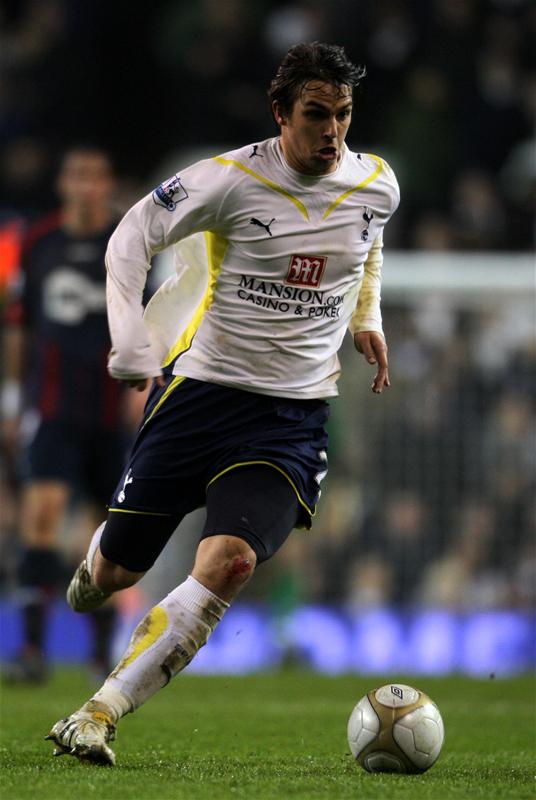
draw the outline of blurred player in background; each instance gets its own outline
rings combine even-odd
[[[114,495],[107,521],[97,529],[87,554],[69,586],[68,599],[75,611],[86,611],[100,605],[112,593],[135,583],[152,565],[184,514],[206,504],[207,517],[191,575],[146,615],[134,633],[125,656],[92,699],[78,711],[55,724],[50,733],[58,754],[67,753],[94,763],[114,764],[114,755],[109,746],[118,720],[141,705],[192,660],[257,566],[277,552],[294,527],[310,527],[326,466],[328,398],[337,394],[336,382],[340,369],[337,352],[348,328],[358,349],[377,370],[372,387],[376,394],[389,384],[386,346],[381,325],[380,294],[383,228],[399,203],[398,185],[390,167],[378,156],[351,152],[344,142],[351,119],[353,90],[365,72],[348,61],[343,48],[318,43],[291,48],[271,85],[270,100],[281,135],[198,163],[160,185],[129,212],[113,235],[107,252],[109,317],[113,347],[109,364],[110,374],[141,389],[155,379],[133,452]],[[151,301],[142,320],[142,296],[152,255],[178,242],[178,278],[168,280]]]
[[[23,459],[19,517],[22,551],[16,575],[23,609],[23,646],[16,660],[7,666],[4,677],[10,681],[41,682],[47,675],[45,648],[48,609],[66,575],[57,537],[74,490],[82,490],[91,502],[95,519],[100,519],[125,460],[126,439],[122,388],[107,374],[106,363],[110,347],[106,313],[104,256],[108,241],[117,223],[111,206],[115,185],[114,170],[108,154],[97,148],[81,146],[69,150],[63,157],[56,186],[62,208],[29,229],[22,246],[21,280],[7,311],[6,353],[3,416],[4,445],[14,461],[20,447]],[[94,638],[93,667],[98,674],[106,672],[115,611],[111,603],[92,613]]]

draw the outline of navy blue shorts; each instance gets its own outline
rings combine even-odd
[[[105,506],[108,502],[117,480],[117,476],[124,468],[126,461],[128,440],[125,434],[99,428],[87,427],[58,420],[41,420],[34,435],[27,445],[22,456],[22,477],[24,481],[55,480],[64,482],[73,488],[80,489],[93,500]]]
[[[275,469],[289,482],[298,499],[300,511],[298,525],[309,528],[320,492],[319,482],[327,471],[327,435],[325,426],[329,413],[329,404],[323,400],[283,399],[177,376],[168,376],[163,389],[154,385],[148,400],[143,421],[134,444],[129,461],[110,504],[110,512],[142,513],[180,517],[205,504],[207,490],[219,477],[240,466],[266,465]]]

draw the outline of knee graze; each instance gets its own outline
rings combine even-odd
[[[238,578],[243,577],[244,579],[250,576],[255,567],[255,559],[248,558],[243,555],[234,555],[228,562],[228,576],[231,578]]]
[[[250,578],[255,568],[256,562],[256,554],[249,544],[240,538],[231,536],[218,535],[202,539],[197,552],[195,567],[196,574],[203,578],[208,578],[212,586],[240,586]]]

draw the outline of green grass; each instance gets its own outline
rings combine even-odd
[[[89,695],[87,680],[82,672],[62,670],[45,688],[11,688],[2,690],[2,768],[0,787],[1,800],[122,800],[127,798],[165,800],[224,800],[240,798],[251,800],[337,800],[460,799],[505,800],[535,797],[534,729],[535,687],[531,678],[479,681],[462,678],[434,679],[404,679],[428,692],[441,708],[446,728],[446,742],[438,763],[423,776],[371,775],[359,769],[349,754],[346,742],[346,722],[354,703],[369,689],[387,680],[348,676],[332,678],[295,671],[241,678],[180,676],[138,712],[121,721],[116,745],[117,768],[88,767],[69,757],[51,758],[52,745],[42,739],[54,721],[78,707]]]

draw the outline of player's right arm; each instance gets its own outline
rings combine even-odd
[[[161,364],[152,349],[147,331],[144,324],[142,298],[152,257],[157,253],[195,232],[217,229],[219,214],[226,190],[223,180],[223,170],[213,159],[196,164],[160,185],[156,190],[139,201],[125,216],[110,239],[106,255],[107,281],[107,308],[112,346],[108,366],[111,376],[141,389],[148,380],[162,375]]]

